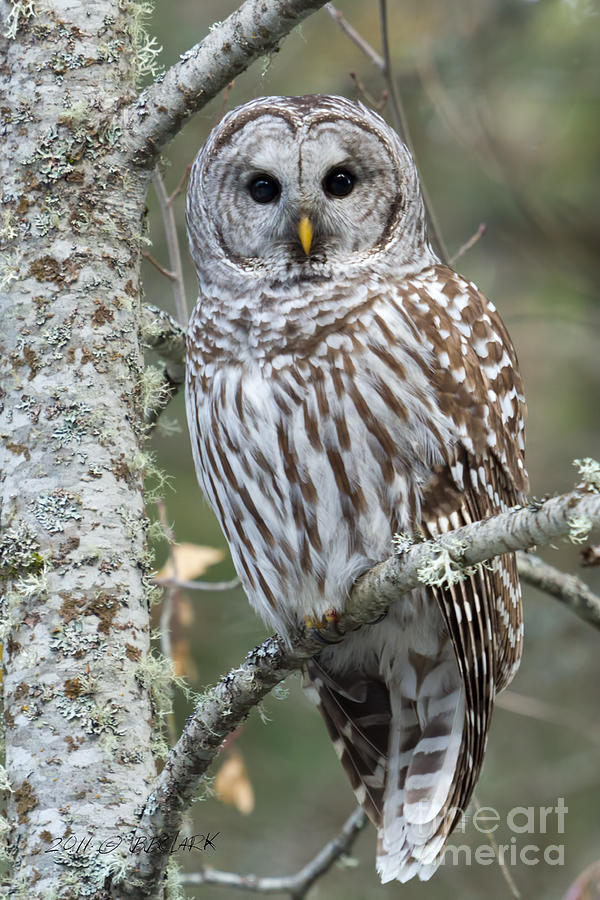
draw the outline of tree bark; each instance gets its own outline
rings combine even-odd
[[[153,713],[149,690],[139,671],[149,650],[147,524],[143,500],[144,376],[139,334],[140,296],[140,243],[147,177],[123,161],[114,110],[134,97],[138,61],[132,28],[134,3],[105,0],[56,3],[2,3],[1,76],[3,228],[0,310],[2,324],[0,433],[3,445],[1,496],[4,660],[8,838],[14,869],[11,887],[26,886],[27,896],[73,898],[93,893],[120,864],[121,847],[95,856],[90,849],[133,828],[137,804],[155,772],[152,747]],[[84,862],[72,851],[92,837]]]

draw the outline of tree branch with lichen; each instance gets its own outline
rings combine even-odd
[[[279,635],[272,636],[248,654],[244,662],[226,675],[202,697],[166,763],[144,805],[137,832],[146,847],[153,837],[176,832],[180,825],[183,813],[194,797],[201,779],[227,736],[273,688],[323,648],[323,640],[341,641],[346,634],[374,621],[386,613],[391,603],[423,584],[443,585],[459,580],[469,568],[491,560],[500,555],[565,538],[579,543],[594,528],[600,527],[600,465],[584,460],[578,464],[584,480],[570,493],[509,510],[422,543],[413,544],[404,539],[402,551],[376,566],[357,581],[338,621],[318,631],[299,629],[290,646]],[[129,896],[127,882],[135,883],[136,896],[151,896],[152,885],[162,876],[168,857],[168,848],[163,852],[137,855],[123,883],[123,896]]]
[[[179,61],[140,94],[138,98],[120,113],[122,131],[127,137],[127,154],[131,161],[145,168],[152,168],[160,151],[178,132],[190,117],[212,99],[255,60],[266,54],[277,52],[281,40],[298,24],[324,4],[325,0],[247,0],[242,6],[222,22],[215,23],[204,39],[181,56]]]

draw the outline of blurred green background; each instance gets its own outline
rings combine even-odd
[[[599,458],[600,190],[598,107],[600,79],[600,14],[593,0],[460,0],[390,0],[389,10],[392,53],[419,165],[451,254],[485,222],[488,231],[456,266],[498,305],[516,345],[528,394],[528,467],[535,496],[568,489],[574,482],[573,458],[590,455]],[[564,844],[564,865],[509,865],[511,874],[523,898],[561,898],[580,871],[600,855],[600,723],[598,713],[599,635],[554,600],[525,587],[525,657],[507,702],[520,711],[497,707],[477,796],[482,805],[497,808],[501,823],[494,836],[499,844],[534,845]],[[286,699],[267,698],[262,718],[254,712],[237,740],[257,799],[253,813],[246,816],[212,797],[193,805],[193,831],[220,832],[214,851],[176,857],[185,870],[204,862],[220,869],[265,875],[292,874],[332,837],[355,804],[319,717],[292,677]],[[280,51],[237,79],[227,101],[227,109],[258,95],[321,92],[358,96],[351,71],[377,99],[383,88],[381,76],[322,9],[284,41]],[[314,887],[311,898],[501,898],[512,896],[498,865],[444,866],[430,882],[380,886],[374,870],[375,833],[369,825],[354,848],[355,866],[334,869]],[[190,684],[197,691],[237,663],[266,633],[239,589],[225,594],[193,593],[186,602],[194,617],[183,629],[191,647]],[[172,488],[164,499],[178,541],[225,548],[225,542],[196,484],[181,396],[165,413],[165,421],[180,423],[179,434],[159,429],[152,441],[160,466],[172,476]],[[157,0],[150,28],[164,49],[158,59],[166,67],[239,5],[230,0]],[[224,109],[221,96],[194,117],[164,155],[164,178],[172,191]],[[554,807],[559,797],[566,798],[565,834],[556,834],[557,817],[549,814],[547,834],[514,834],[505,820],[512,807]],[[339,8],[365,38],[380,49],[376,0],[344,0]],[[172,311],[171,284],[145,262],[146,299]],[[187,254],[182,195],[176,202],[189,308],[196,298],[195,276]],[[148,216],[154,255],[168,266],[161,218],[151,192]],[[578,548],[563,544],[542,550],[544,557],[566,570],[578,567]],[[234,898],[240,892],[212,886],[186,890],[186,897]],[[476,847],[487,840],[470,825],[453,842]],[[234,573],[229,558],[206,574],[207,579],[231,578]],[[178,730],[191,709],[179,692],[175,702]],[[598,569],[582,573],[600,591]],[[157,567],[165,558],[164,545],[157,547]]]

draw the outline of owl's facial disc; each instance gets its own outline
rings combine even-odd
[[[336,261],[345,263],[356,257],[376,252],[384,247],[392,229],[397,227],[402,210],[402,174],[392,145],[376,129],[341,116],[313,117],[294,123],[275,113],[266,112],[237,128],[207,159],[203,175],[205,202],[219,241],[229,260],[244,268],[311,269]]]

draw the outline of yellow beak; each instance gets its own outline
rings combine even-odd
[[[299,238],[305,253],[307,256],[309,254],[313,237],[313,228],[308,216],[303,216],[299,221],[297,230]]]

